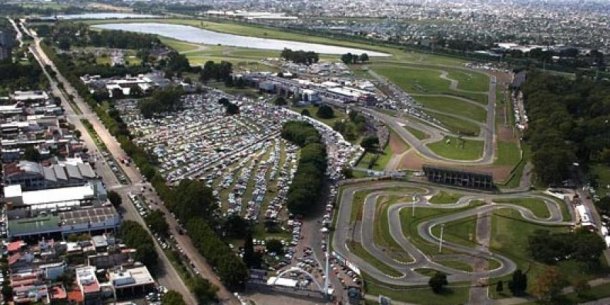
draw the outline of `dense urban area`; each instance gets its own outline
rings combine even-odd
[[[0,191],[0,299],[3,304],[165,305],[402,304],[610,304],[610,73],[608,69],[610,3],[606,1],[451,0],[261,1],[194,0],[180,1],[61,1],[0,0],[0,149],[2,184]]]

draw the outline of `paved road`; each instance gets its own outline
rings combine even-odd
[[[500,198],[519,198],[527,197],[542,199],[549,210],[550,216],[544,219],[536,217],[529,209],[518,205],[492,202],[488,204],[424,221],[417,226],[417,234],[426,241],[432,244],[439,244],[439,237],[432,234],[432,229],[443,224],[478,215],[488,215],[495,210],[507,208],[516,209],[526,221],[547,225],[573,225],[572,221],[563,221],[559,204],[545,196],[528,192],[496,195],[465,192],[465,196],[453,204],[432,205],[422,195],[417,202],[401,202],[391,205],[388,210],[388,220],[390,234],[403,250],[414,259],[410,262],[397,262],[374,244],[373,231],[375,219],[375,206],[380,196],[396,193],[396,188],[404,187],[411,188],[423,188],[425,194],[431,194],[437,191],[420,185],[406,182],[386,182],[388,181],[344,186],[337,212],[337,221],[332,241],[333,249],[354,263],[369,275],[377,280],[391,285],[404,286],[421,285],[427,283],[428,278],[412,270],[420,268],[431,268],[448,273],[450,282],[475,281],[481,278],[505,276],[516,269],[516,264],[504,256],[488,252],[485,240],[489,241],[490,225],[487,221],[479,223],[477,235],[481,246],[473,248],[445,241],[443,247],[473,258],[475,263],[479,260],[496,260],[501,266],[493,270],[481,271],[483,266],[473,272],[457,270],[439,264],[434,260],[450,259],[443,254],[435,255],[433,259],[417,248],[403,232],[400,211],[414,206],[443,209],[455,209],[469,206],[471,201],[483,199],[489,201]],[[347,244],[350,239],[361,240],[364,248],[382,262],[403,275],[398,277],[387,275],[350,251]],[[351,212],[354,195],[359,191],[371,191],[365,199],[360,226],[354,226],[351,222]]]
[[[72,86],[59,72],[52,61],[43,52],[40,46],[41,40],[35,36],[35,44],[31,49],[43,67],[48,64],[55,72],[57,79],[64,87],[67,93],[74,97],[74,101],[82,113],[82,115],[76,114],[68,103],[67,99],[63,98],[64,106],[68,111],[69,118],[72,118],[75,125],[86,134],[86,130],[80,121],[80,117],[86,117],[91,124],[101,140],[106,146],[112,156],[116,159],[126,156],[117,140],[109,132]],[[178,234],[176,219],[170,216],[170,213],[163,204],[155,206],[167,215],[166,219],[170,227],[170,233],[175,236],[175,240],[189,258],[195,267],[201,274],[205,278],[220,289],[217,294],[221,302],[228,304],[239,304],[237,298],[223,285],[218,277],[202,255],[196,249],[188,236]],[[174,284],[167,287],[174,288],[187,298],[188,304],[195,304],[197,303],[182,280],[173,268],[168,268],[174,275],[170,282]],[[126,176],[132,181],[136,183],[135,189],[142,186],[146,187],[150,187],[150,183],[144,183],[144,178],[136,167],[126,165],[119,163]],[[146,198],[156,202],[162,202],[156,194],[152,194]],[[127,188],[120,189],[123,195],[134,190]],[[170,264],[164,253],[160,251],[162,260]],[[57,88],[57,84],[53,84],[54,91],[63,96]],[[125,204],[131,208],[135,213],[135,208],[129,204]],[[136,219],[141,219],[138,213]]]
[[[495,143],[496,139],[495,130],[496,83],[496,76],[476,70],[477,73],[483,73],[489,77],[489,88],[487,92],[487,97],[488,103],[484,105],[463,97],[450,96],[486,109],[486,120],[484,124],[455,114],[442,112],[442,114],[468,121],[481,127],[481,135],[478,137],[463,137],[466,139],[484,140],[484,148],[482,157],[476,160],[455,160],[440,156],[428,148],[426,144],[443,140],[445,134],[451,134],[448,130],[420,122],[416,119],[405,120],[376,111],[372,109],[360,108],[364,111],[372,115],[384,123],[393,130],[407,143],[416,151],[425,158],[444,165],[485,165],[492,164],[495,158]],[[449,88],[457,92],[481,93],[481,92],[462,90],[457,88],[458,84],[457,80],[450,79],[447,72],[441,69],[441,73],[440,77],[449,80],[450,84]],[[428,140],[419,140],[403,127],[406,125],[423,131],[431,136]],[[446,96],[437,94],[417,94],[413,96]],[[459,69],[473,72],[473,70],[462,68]],[[438,112],[433,110],[427,109],[427,111],[434,112]],[[403,90],[394,85],[398,90]]]

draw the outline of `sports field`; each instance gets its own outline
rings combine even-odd
[[[449,136],[444,139],[445,140],[429,144],[428,147],[437,154],[442,157],[455,160],[475,160],[479,158],[483,155],[484,143],[483,141],[464,139],[459,139],[455,137]]]

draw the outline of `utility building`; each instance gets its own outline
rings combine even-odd
[[[456,169],[445,168],[426,165],[424,165],[423,170],[427,178],[431,182],[438,183],[462,187],[479,189],[490,190],[495,188],[492,175],[488,173],[480,173]]]

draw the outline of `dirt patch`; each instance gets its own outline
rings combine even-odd
[[[425,159],[424,159],[420,156],[414,151],[408,151],[403,157],[399,164],[397,169],[403,169],[417,171],[421,171],[422,169],[423,164],[427,163]]]
[[[503,182],[508,179],[512,168],[511,166],[494,166],[490,165],[486,166],[478,166],[474,167],[470,166],[446,165],[440,163],[437,165],[441,166],[464,170],[468,171],[489,173],[492,174],[494,181],[499,182]],[[417,171],[421,171],[424,164],[428,164],[431,163],[420,156],[414,151],[408,151],[403,157],[399,164],[397,169],[410,170]]]
[[[513,129],[508,127],[500,127],[497,132],[498,140],[502,142],[517,142],[517,134],[515,131],[515,136],[513,136]]]
[[[410,147],[393,132],[391,132],[389,138],[389,142],[390,148],[393,154],[400,154],[406,151]]]

